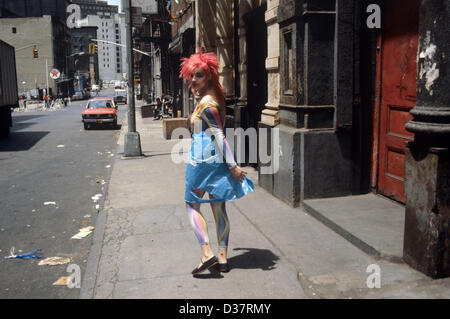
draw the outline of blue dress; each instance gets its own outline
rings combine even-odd
[[[242,183],[235,179],[229,170],[236,165],[235,159],[223,133],[222,116],[218,103],[213,100],[210,96],[204,96],[196,108],[191,117],[191,123],[195,123],[196,128],[192,136],[193,139],[189,153],[189,162],[186,169],[185,176],[186,181],[185,196],[185,201],[189,203],[197,203],[220,202],[230,201],[238,199],[249,193],[254,192],[254,184],[249,178],[245,177]],[[198,189],[210,194],[214,198],[201,198],[193,191]]]

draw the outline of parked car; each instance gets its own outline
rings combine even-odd
[[[123,89],[119,90],[115,90],[114,95],[114,102],[117,104],[121,102],[122,103],[126,104],[127,102],[127,91]]]
[[[104,124],[108,124],[113,126],[117,126],[117,107],[114,102],[112,98],[95,98],[89,100],[86,106],[86,108],[82,113],[82,120],[84,124],[84,129],[90,129],[91,125]]]

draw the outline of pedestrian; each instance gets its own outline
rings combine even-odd
[[[156,107],[155,105],[153,114],[154,119],[158,119],[159,121],[160,116],[160,112],[162,105],[162,103],[159,97],[156,100]]]
[[[225,95],[222,87],[219,82],[218,71],[219,64],[214,53],[200,53],[194,54],[187,58],[182,58],[180,77],[189,83],[189,87],[199,101],[191,115],[190,122],[194,127],[193,138],[185,174],[185,204],[192,227],[201,247],[202,256],[200,264],[192,271],[192,275],[197,275],[218,263],[220,272],[228,272],[230,268],[227,261],[227,252],[230,226],[224,202],[238,199],[254,190],[253,182],[244,175],[248,174],[237,165],[230,147],[223,132],[225,120]],[[210,203],[215,220],[219,250],[217,258],[210,245],[206,220],[200,211],[200,203]],[[203,198],[206,192],[210,195],[208,199]]]
[[[44,108],[47,108],[48,106],[48,98],[46,94],[44,95],[43,96],[44,104]]]

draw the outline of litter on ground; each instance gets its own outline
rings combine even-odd
[[[65,257],[50,257],[43,260],[38,263],[39,266],[48,265],[48,266],[59,265],[67,264],[71,262],[71,258]]]
[[[103,196],[101,194],[97,194],[92,197],[91,198],[94,202],[95,204],[100,198],[101,197]]]
[[[56,202],[44,202],[44,205],[56,205]]]
[[[67,286],[68,282],[69,284],[70,278],[71,277],[61,277],[51,285],[58,286]]]
[[[42,258],[42,256],[34,255],[41,251],[41,249],[38,249],[24,254],[16,255],[15,254],[15,247],[13,246],[10,250],[10,254],[11,255],[3,257],[6,259],[17,259],[15,258],[22,259],[38,259]],[[21,250],[18,251],[21,252]]]
[[[89,227],[81,228],[79,231],[79,233],[73,236],[72,235],[72,239],[81,239],[87,236],[91,233],[93,232],[91,231],[95,229],[94,228],[93,226],[87,226]]]

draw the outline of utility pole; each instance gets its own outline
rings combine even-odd
[[[142,156],[140,136],[136,129],[135,101],[134,94],[134,68],[132,34],[132,11],[131,0],[124,0],[124,7],[126,15],[126,35],[127,33],[126,42],[128,70],[128,75],[127,79],[128,83],[128,91],[127,93],[129,98],[128,111],[128,131],[125,136],[124,157],[137,157]]]
[[[46,92],[47,100],[45,101],[48,101],[49,91],[49,84],[48,80],[49,76],[48,65],[48,59],[46,59],[46,72],[45,70],[46,78]],[[47,105],[46,106],[47,108]]]

